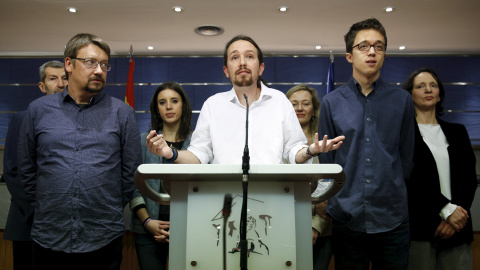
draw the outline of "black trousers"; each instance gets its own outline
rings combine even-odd
[[[34,242],[32,241],[13,241],[13,262],[14,270],[32,270],[33,268],[33,246]]]
[[[63,270],[67,269],[72,270],[119,270],[122,259],[122,237],[118,237],[107,245],[95,251],[84,253],[69,253],[58,251],[56,251],[43,247],[36,243],[34,245],[34,270]]]

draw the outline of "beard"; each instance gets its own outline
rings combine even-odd
[[[251,76],[248,78],[239,78],[241,79],[235,78],[233,84],[241,87],[248,87],[252,85],[253,84],[253,80]]]
[[[103,86],[99,89],[94,89],[87,86],[86,88],[85,86],[85,90],[90,93],[98,93],[102,91],[104,87]]]
[[[85,89],[87,92],[92,93],[98,93],[102,91],[105,85],[105,80],[104,82],[103,78],[97,77],[95,77],[90,80],[89,81],[86,86]],[[89,84],[91,80],[93,80],[94,79],[100,79],[102,82],[102,84],[100,88],[93,88],[89,87]]]

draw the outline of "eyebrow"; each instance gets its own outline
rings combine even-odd
[[[374,41],[374,44],[380,43],[385,44],[383,41],[379,40],[378,39],[375,43]],[[366,43],[371,44],[366,40],[364,40],[360,42],[357,44]]]
[[[250,53],[255,53],[255,51],[253,50],[248,50],[245,52]],[[237,50],[235,50],[231,52],[230,55],[234,53],[240,52]]]

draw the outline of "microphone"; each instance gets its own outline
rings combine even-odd
[[[247,225],[247,209],[248,191],[249,165],[250,156],[249,158],[248,139],[248,117],[249,107],[247,95],[243,93],[246,103],[246,140],[242,162],[242,166],[243,174],[242,180],[243,196],[241,213],[240,222],[240,266],[241,270],[245,270],[248,269],[247,264],[247,251],[248,245],[246,229]]]
[[[232,195],[230,193],[226,193],[224,199],[224,205],[222,211],[224,219],[229,217],[231,213],[232,201]]]
[[[231,213],[232,201],[232,196],[230,193],[226,193],[224,199],[224,205],[222,210],[223,216],[224,218],[222,231],[223,239],[223,270],[226,270],[226,243],[226,228],[228,217],[229,217]]]

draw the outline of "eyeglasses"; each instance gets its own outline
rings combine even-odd
[[[375,52],[384,52],[386,49],[386,45],[380,42],[371,45],[367,42],[362,42],[352,47],[352,49],[356,47],[358,47],[359,50],[363,52],[367,52],[368,51],[373,47]]]
[[[105,62],[100,62],[96,60],[89,58],[70,58],[72,59],[81,60],[87,68],[91,68],[93,69],[97,68],[100,63],[100,66],[103,71],[109,71],[111,70],[111,66],[109,63]]]

